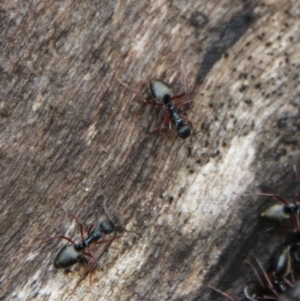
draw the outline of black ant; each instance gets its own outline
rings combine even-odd
[[[100,240],[103,236],[112,233],[115,229],[114,223],[110,220],[106,220],[101,222],[98,227],[93,229],[93,225],[90,226],[87,232],[88,237],[84,238],[83,231],[83,225],[75,215],[70,212],[71,216],[76,220],[80,227],[81,239],[81,243],[76,243],[71,239],[63,235],[57,235],[48,239],[42,241],[41,243],[47,242],[56,238],[67,240],[70,244],[64,246],[57,254],[54,260],[53,264],[55,268],[60,269],[65,269],[70,267],[81,260],[86,256],[92,258],[97,264],[97,260],[94,256],[87,248],[92,244],[101,244],[112,240],[120,236],[113,237],[112,239]]]
[[[256,259],[258,265],[263,275],[264,279],[261,278],[254,267],[250,262],[247,262],[253,270],[259,282],[263,288],[268,290],[272,292],[273,296],[267,296],[259,297],[258,300],[279,300],[280,293],[286,293],[287,289],[293,287],[295,267],[300,265],[300,243],[294,243],[282,248],[276,256],[271,272],[267,273],[262,266],[258,259]],[[291,277],[291,280],[287,279]]]
[[[159,102],[146,101],[148,104],[162,106],[162,104],[166,108],[168,115],[166,113],[164,116],[162,122],[164,125],[168,120],[169,128],[170,130],[171,126],[171,122],[176,127],[177,133],[180,138],[185,139],[191,135],[192,123],[189,119],[184,116],[178,114],[175,107],[174,103],[171,101],[178,99],[182,97],[186,94],[185,92],[178,95],[174,96],[171,87],[163,81],[158,79],[151,79],[149,85],[151,93],[153,98]],[[165,130],[168,128],[163,127],[159,127],[151,131],[161,130]],[[177,106],[181,105],[191,102],[189,100],[178,103]]]
[[[267,218],[271,220],[280,221],[289,219],[293,228],[293,232],[300,232],[300,192],[298,192],[295,203],[289,204],[284,198],[279,195],[270,193],[259,193],[254,195],[257,196],[268,196],[273,197],[280,201],[282,203],[280,204],[274,204],[266,208],[261,214],[261,216]],[[296,170],[296,168],[294,164],[294,169],[297,176],[300,181],[300,176]]]
[[[279,200],[282,204],[274,204],[266,208],[261,214],[261,216],[270,219],[277,221],[280,221],[289,219],[293,228],[293,232],[299,232],[300,230],[300,219],[299,221],[300,213],[300,202],[299,204],[300,199],[299,194],[297,198],[298,201],[294,204],[289,204],[285,199],[280,196],[276,194],[260,193],[261,194],[256,194],[256,196],[269,196],[274,197]]]
[[[81,243],[76,243],[72,240],[64,236],[59,236],[59,237],[68,241],[72,244],[70,245],[66,245],[59,251],[54,260],[54,267],[58,269],[61,268],[68,268],[70,267],[82,259],[82,256],[85,255],[91,257],[95,260],[95,259],[91,252],[84,252],[92,243],[99,244],[110,241],[112,239],[99,241],[104,235],[112,233],[115,229],[114,225],[111,221],[107,220],[100,223],[101,224],[90,232],[88,232],[88,237],[83,238],[82,225],[80,224],[81,237],[82,239]]]
[[[268,207],[261,213],[261,216],[264,217],[278,221],[289,219],[291,223],[293,228],[293,232],[299,232],[300,230],[300,193],[299,191],[296,197],[296,201],[294,204],[290,204],[282,197],[276,194],[263,193],[257,194],[255,195],[260,196],[269,196],[274,197],[282,203],[280,204],[275,204]],[[294,170],[296,174],[298,179],[300,180],[300,176],[296,170],[295,164],[294,166]]]
[[[295,267],[300,265],[300,243],[293,243],[281,249],[275,258],[273,266],[271,272],[267,273],[258,259],[256,259],[258,265],[263,275],[263,280],[260,276],[251,262],[247,262],[253,270],[261,286],[265,289],[271,292],[274,296],[249,296],[247,288],[244,289],[244,294],[245,296],[243,300],[255,301],[272,300],[274,301],[279,300],[280,293],[285,293],[289,287],[293,287],[294,277],[294,273]],[[233,297],[228,294],[208,285],[208,287],[223,295],[223,296],[232,301],[236,301]],[[292,278],[291,282],[288,277]]]
[[[168,84],[161,80],[154,78],[150,80],[149,85],[150,90],[153,97],[156,101],[155,102],[146,100],[143,96],[139,93],[135,91],[125,84],[119,81],[119,83],[128,89],[134,92],[138,98],[140,98],[144,102],[151,105],[158,106],[164,106],[166,110],[166,114],[162,117],[162,126],[156,128],[151,131],[152,132],[163,130],[167,130],[171,129],[172,123],[176,128],[177,134],[180,138],[184,139],[188,138],[191,134],[192,130],[192,123],[187,117],[178,114],[175,105],[173,101],[183,97],[187,93],[185,92],[174,96],[172,89]],[[177,107],[191,102],[191,100],[190,99],[177,103]],[[186,92],[186,88],[185,79],[183,75],[183,81]],[[165,127],[166,123],[168,123],[168,127]]]

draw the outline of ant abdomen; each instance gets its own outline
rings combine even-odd
[[[173,92],[169,85],[167,84],[163,81],[158,79],[151,79],[149,85],[151,93],[154,99],[165,104],[171,100],[173,96]]]
[[[288,276],[292,273],[293,268],[292,267],[292,257],[290,251],[291,246],[290,246],[283,248],[277,256],[275,261],[274,268],[274,272],[276,276],[277,277],[284,278]]]
[[[275,204],[266,208],[261,214],[261,216],[267,218],[271,220],[280,221],[291,218],[290,217],[290,214],[289,214],[286,209],[288,207],[282,204]]]
[[[54,267],[58,269],[64,268],[68,268],[70,267],[79,261],[79,259],[83,257],[82,252],[79,250],[77,250],[76,245],[66,245],[59,251],[55,258],[54,263]]]

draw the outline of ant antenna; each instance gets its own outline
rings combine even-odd
[[[212,285],[208,285],[206,286],[217,292],[221,294],[225,297],[232,301],[235,301],[235,299],[234,299],[229,295],[228,294],[223,292],[219,290],[214,287],[210,286]]]
[[[103,207],[105,213],[111,222],[113,221],[113,219],[108,210],[106,204],[106,198],[104,198]],[[124,227],[120,225],[118,225],[117,224],[116,229],[118,229],[125,232],[131,232],[136,234],[141,237],[142,235],[139,233],[135,231],[129,230],[128,230]],[[119,221],[120,223],[120,220]]]
[[[181,69],[183,80],[184,91],[186,92],[187,91],[186,80],[184,68],[183,62],[184,64],[184,58],[182,53],[181,55],[181,59],[180,57],[181,65]]]
[[[109,212],[106,205],[106,199],[104,196],[103,207],[104,211],[106,215],[109,219],[111,221],[113,221],[112,217]]]
[[[176,154],[175,159],[173,164],[175,164],[175,163],[177,159],[178,153],[182,146],[185,144],[186,140],[183,141],[183,142],[178,148],[176,152]],[[200,130],[196,132],[191,135],[191,136],[195,136],[199,133],[206,133]]]
[[[293,165],[293,169],[299,181],[300,181],[300,175],[297,169],[297,167],[295,163]],[[300,197],[300,192],[299,194],[299,199]]]

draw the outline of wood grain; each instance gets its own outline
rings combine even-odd
[[[224,0],[186,1],[52,1],[17,1],[2,0],[0,15],[1,29],[0,126],[0,170],[1,300],[224,300],[221,296],[206,287],[208,283],[232,294],[237,300],[243,297],[244,286],[254,293],[258,287],[253,271],[243,263],[256,255],[267,268],[272,257],[288,237],[281,233],[280,227],[267,231],[272,226],[259,219],[259,212],[275,200],[237,194],[252,194],[259,190],[279,193],[290,201],[294,200],[300,186],[292,167],[294,163],[300,168],[300,118],[299,52],[300,44],[299,27],[300,5],[297,0],[235,1]],[[91,275],[85,275],[85,266],[78,264],[67,273],[52,266],[55,255],[66,242],[56,241],[42,244],[37,243],[59,232],[79,241],[80,237],[77,223],[62,209],[61,204],[87,223],[97,224],[105,218],[102,208],[104,198],[116,223],[124,226],[129,231],[120,233],[121,238],[92,249],[99,258],[100,267]],[[143,103],[129,90],[120,85],[120,80],[150,99],[148,81],[153,77],[167,81],[177,94],[183,91],[181,59],[184,63],[184,73],[188,89],[192,94],[193,103],[180,110],[193,121],[194,132],[199,132],[187,140],[182,147],[174,129],[160,133],[150,133],[160,122],[164,110]],[[294,296],[299,298],[299,290],[295,289]]]

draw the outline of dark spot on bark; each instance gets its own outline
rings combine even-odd
[[[195,240],[192,244],[187,243],[190,241],[186,238],[182,238],[182,240],[177,250],[175,250],[172,260],[171,267],[171,269],[180,269],[183,264],[183,262],[187,260],[191,255],[194,250],[194,246],[196,242]]]
[[[255,88],[258,89],[262,88],[261,87],[261,83],[257,83],[256,85],[255,83]]]
[[[193,169],[191,169],[189,170],[190,174],[194,174],[195,170]]]
[[[242,85],[239,90],[240,93],[241,91],[241,93],[245,91],[247,89],[247,85]]]
[[[196,77],[195,84],[201,84],[205,77],[215,64],[229,48],[233,46],[245,33],[247,31],[254,21],[254,13],[253,15],[254,4],[250,7],[246,8],[244,12],[240,12],[235,15],[226,23],[222,25],[217,29],[218,35],[218,39],[212,42],[210,46],[208,47],[201,63],[201,65]]]
[[[190,24],[195,28],[202,27],[208,23],[208,19],[207,16],[202,13],[198,11],[197,11],[193,13],[190,20]]]

